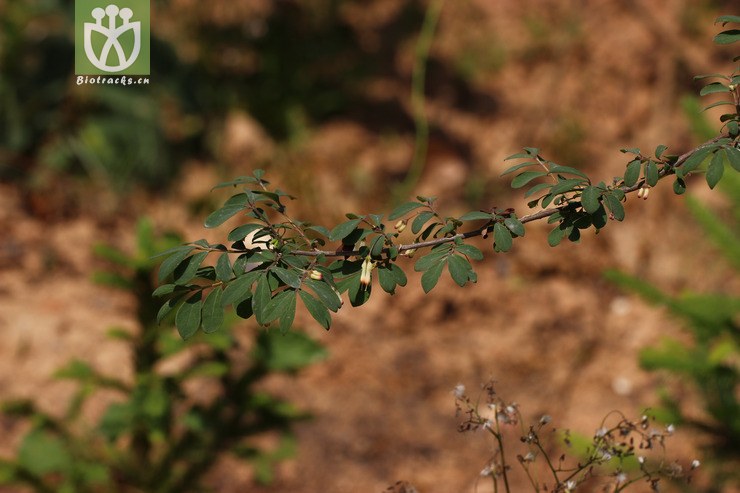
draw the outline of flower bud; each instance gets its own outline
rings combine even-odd
[[[409,258],[412,258],[414,255],[416,251],[416,249],[409,249],[405,251],[404,250],[404,255]]]
[[[370,286],[372,279],[371,273],[373,268],[374,268],[374,264],[371,260],[369,256],[363,261],[361,273],[360,282],[363,286]]]
[[[314,280],[322,280],[323,276],[321,272],[317,270],[312,270],[310,274],[310,278]]]
[[[399,233],[403,232],[406,228],[407,222],[406,220],[399,220],[394,226],[394,227]]]
[[[637,193],[638,198],[642,198],[643,200],[647,200],[649,195],[650,190],[650,186],[645,185],[639,189],[638,194]]]

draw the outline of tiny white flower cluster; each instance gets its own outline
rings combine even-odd
[[[464,397],[465,393],[465,386],[462,384],[457,384],[454,388],[453,393],[456,399],[461,399]]]

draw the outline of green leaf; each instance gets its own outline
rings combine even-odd
[[[735,29],[724,31],[718,34],[714,38],[714,43],[722,45],[731,44],[740,41],[740,30]]]
[[[740,16],[732,15],[724,15],[717,17],[714,22],[715,24],[720,23],[724,24],[723,25],[723,26],[727,24],[728,23],[740,23]]]
[[[205,220],[204,225],[207,228],[213,228],[219,226],[236,214],[245,209],[245,204],[234,204],[232,205],[226,205],[210,214]]]
[[[265,325],[270,321],[265,318],[265,313],[266,307],[270,301],[271,297],[271,292],[268,279],[266,274],[264,274],[259,277],[252,300],[252,306],[253,312],[257,321],[260,325]]]
[[[313,318],[326,330],[330,329],[331,323],[331,317],[326,307],[321,302],[305,291],[301,290],[299,294],[304,305]]]
[[[307,227],[308,230],[314,231],[321,235],[327,238],[329,237],[330,233],[330,231],[326,228],[322,226],[317,225]]]
[[[737,172],[740,172],[740,149],[735,148],[733,147],[723,149],[725,153],[730,164]]]
[[[386,266],[382,265],[377,268],[379,283],[383,290],[390,294],[394,294],[395,292],[396,283],[394,274],[392,273],[391,266]]]
[[[540,171],[527,171],[521,173],[514,178],[511,183],[511,188],[520,188],[524,186],[533,180],[547,175],[548,173]]]
[[[167,295],[172,293],[178,289],[187,289],[179,285],[173,284],[164,284],[155,289],[155,290],[152,294],[153,297],[159,297]]]
[[[617,221],[621,221],[624,219],[625,215],[624,207],[623,206],[617,197],[615,197],[613,193],[604,194],[605,202],[606,207],[610,210],[613,216]]]
[[[676,179],[673,184],[673,189],[675,194],[680,195],[686,192],[686,185],[683,179],[676,177]]]
[[[241,185],[244,184],[250,184],[257,183],[256,179],[250,176],[240,176],[233,180],[227,182],[223,182],[218,184],[211,189],[213,190],[226,187]]]
[[[706,178],[709,187],[713,189],[721,179],[723,175],[724,169],[724,162],[722,154],[719,152],[715,152],[713,156],[707,169]]]
[[[324,281],[320,281],[311,279],[306,279],[305,284],[312,289],[322,303],[330,310],[334,312],[337,312],[341,306],[342,302],[338,294],[333,290],[331,286]]]
[[[451,246],[449,245],[444,245],[439,247],[432,249],[430,253],[421,258],[415,263],[414,268],[415,271],[424,271],[428,269],[439,262],[449,253]]]
[[[404,216],[410,212],[418,208],[426,206],[425,204],[417,202],[406,202],[396,207],[391,213],[388,218],[390,220],[395,220],[400,218]]]
[[[472,245],[466,244],[461,244],[463,245],[458,245],[454,248],[457,252],[465,255],[471,259],[479,261],[483,260],[484,256],[481,250],[476,247]]]
[[[638,159],[634,159],[627,165],[624,177],[625,186],[629,187],[634,186],[637,182],[639,180],[641,168],[641,161]]]
[[[556,195],[573,191],[576,187],[583,183],[583,180],[579,179],[567,179],[565,180],[559,180],[557,184],[552,187],[550,194]]]
[[[704,160],[713,149],[709,147],[699,149],[690,156],[684,162],[677,170],[677,175],[682,178],[692,171],[699,167]]]
[[[299,288],[301,284],[301,280],[299,276],[294,272],[285,268],[277,267],[272,268],[272,272],[276,274],[280,280],[290,287],[295,289]]]
[[[284,316],[285,312],[290,308],[291,297],[295,303],[296,290],[287,289],[276,294],[267,304],[264,311],[264,320],[269,323]]]
[[[598,210],[591,214],[591,222],[598,232],[598,230],[603,228],[607,225],[608,221],[608,216],[604,207],[603,202]]]
[[[581,199],[581,203],[585,211],[591,214],[597,211],[600,207],[600,203],[601,191],[597,187],[591,186],[587,186],[582,192]]]
[[[211,333],[220,329],[224,320],[224,311],[222,305],[222,296],[223,292],[220,287],[216,287],[208,294],[203,305],[202,314],[202,328],[204,333]]]
[[[530,158],[537,155],[539,153],[537,152],[533,153],[527,152],[523,152],[525,153],[516,153],[508,156],[503,160],[506,161],[516,159]]]
[[[646,183],[651,186],[655,186],[658,182],[659,178],[659,173],[657,165],[654,161],[651,160],[646,163],[645,167],[645,171]]]
[[[490,213],[488,213],[481,211],[473,211],[465,214],[458,219],[461,221],[488,220],[489,220],[494,216]]]
[[[284,308],[280,317],[279,326],[279,330],[284,334],[288,332],[292,325],[295,317],[296,309],[296,300],[297,296],[295,290],[290,290],[291,293],[288,298],[287,307]]]
[[[161,324],[162,320],[171,313],[173,309],[177,306],[184,293],[182,295],[178,296],[169,300],[160,307],[157,314],[156,320],[157,324]]]
[[[186,284],[194,278],[200,266],[207,256],[209,252],[199,252],[182,261],[176,268],[174,272],[174,278],[175,284],[182,285]]]
[[[450,255],[447,260],[447,267],[452,278],[459,286],[463,287],[468,282],[469,276],[469,272],[472,271],[472,267],[468,261],[463,256],[457,255]]]
[[[60,473],[63,477],[72,472],[72,457],[61,439],[46,432],[38,429],[30,432],[25,436],[18,451],[18,461],[21,466],[36,476],[44,476],[50,473]]]
[[[446,262],[444,261],[439,261],[426,270],[422,276],[421,280],[421,284],[423,289],[425,293],[429,293],[436,285],[441,275],[443,269]]]
[[[382,256],[383,249],[385,244],[385,237],[381,235],[373,239],[370,248],[370,255],[374,258],[378,258]]]
[[[201,322],[202,303],[201,298],[203,293],[197,292],[182,304],[178,310],[175,319],[175,324],[182,339],[186,340],[195,334],[200,326]]]
[[[661,144],[656,147],[655,153],[655,157],[658,159],[660,159],[665,150],[669,149],[668,148],[668,146],[664,145]]]
[[[497,252],[506,252],[510,250],[513,242],[511,232],[504,225],[497,221],[494,225],[494,250]]]
[[[433,216],[434,218],[434,213],[430,211],[424,211],[417,215],[412,222],[412,226],[411,228],[413,233],[416,234],[422,229],[425,223],[429,221]]]
[[[589,177],[584,173],[576,168],[554,164],[549,167],[550,172],[558,174],[559,173],[570,174],[574,175],[579,176],[589,181]]]
[[[728,80],[729,79],[725,74],[717,73],[713,73],[709,74],[705,74],[697,75],[693,77],[693,80],[699,80],[707,78],[720,78]]]
[[[539,165],[536,161],[526,161],[528,162],[521,163],[510,167],[505,170],[501,175],[501,177],[527,167]],[[518,158],[531,157],[525,154],[521,154],[519,155],[514,155]],[[509,158],[505,159],[506,160],[511,159],[511,155]]]
[[[552,248],[558,245],[566,235],[566,229],[562,228],[562,226],[558,225],[549,233],[548,238],[548,243]]]
[[[525,236],[525,229],[524,225],[520,220],[515,217],[509,217],[504,220],[504,225],[515,235],[519,237]]]
[[[89,364],[83,361],[75,359],[67,363],[67,365],[57,370],[54,374],[54,378],[76,380],[80,382],[92,381],[98,374]]]
[[[230,241],[240,241],[245,239],[249,234],[253,232],[264,228],[265,226],[262,224],[253,223],[249,223],[237,227],[230,232],[227,239]]]
[[[215,267],[216,271],[217,279],[223,282],[228,282],[233,277],[233,273],[228,253],[222,253],[218,259]]]
[[[177,247],[172,254],[163,261],[159,268],[158,279],[161,284],[170,274],[172,274],[177,267],[196,247],[190,245]]]
[[[355,230],[361,221],[359,217],[358,219],[353,219],[346,222],[340,224],[333,228],[328,238],[332,241],[337,241],[342,239],[346,237]]]
[[[549,189],[555,186],[551,183],[539,183],[530,188],[525,192],[524,197],[528,197],[537,193],[545,189]]]
[[[716,93],[723,92],[730,92],[729,88],[725,85],[719,82],[713,82],[703,87],[700,92],[700,96]]]
[[[407,282],[407,278],[403,270],[399,266],[395,264],[391,264],[391,272],[394,277],[396,284],[400,286],[406,286]]]
[[[257,279],[259,275],[259,272],[253,271],[240,276],[228,284],[223,291],[222,300],[222,306],[237,303],[250,297],[251,295],[251,286]]]
[[[730,101],[724,100],[723,101],[719,101],[706,106],[701,111],[705,111],[712,108],[725,105],[734,106],[734,103]]]
[[[619,152],[625,153],[629,153],[637,155],[640,155],[640,149],[638,148],[624,148],[619,150],[621,151]]]

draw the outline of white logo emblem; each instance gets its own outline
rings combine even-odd
[[[84,48],[87,57],[92,64],[99,69],[108,72],[117,72],[128,68],[136,61],[141,49],[141,22],[129,22],[133,15],[132,9],[128,8],[119,9],[117,5],[111,4],[104,10],[98,7],[92,10],[91,14],[96,23],[84,23]],[[134,43],[132,51],[127,58],[118,38],[128,30],[132,30],[134,35]],[[92,44],[92,31],[100,32],[106,39],[99,56],[94,52]],[[107,64],[111,49],[115,50],[118,61],[117,65],[111,66]],[[102,23],[103,17],[107,14],[109,26],[105,27]],[[116,27],[116,16],[120,16],[123,22],[120,26]]]

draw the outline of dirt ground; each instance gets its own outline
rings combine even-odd
[[[277,392],[314,414],[314,419],[298,427],[299,456],[279,466],[277,480],[269,487],[253,487],[249,468],[226,460],[212,476],[216,492],[380,492],[398,480],[408,480],[422,493],[472,492],[494,445],[482,434],[458,434],[452,388],[462,383],[472,392],[493,377],[502,396],[520,404],[523,414],[534,421],[549,413],[558,427],[591,434],[610,410],[636,416],[653,403],[660,378],[637,367],[637,351],[667,336],[682,337],[681,327],[663,312],[617,290],[602,278],[602,271],[616,268],[642,277],[675,294],[683,290],[740,292],[740,281],[707,243],[696,240],[699,229],[669,185],[661,183],[646,202],[629,197],[625,221],[584,237],[580,244],[548,248],[546,224],[532,224],[510,254],[494,254],[489,243],[480,241],[487,258],[477,264],[478,283],[461,289],[445,276],[432,294],[424,295],[410,262],[405,265],[410,284],[392,297],[377,294],[363,308],[343,308],[329,333],[303,317],[305,330],[328,346],[330,358],[292,379],[280,378],[270,384]],[[455,89],[440,82],[428,104],[432,135],[429,159],[415,193],[438,196],[440,208],[451,215],[494,205],[526,213],[526,202],[498,176],[505,167],[503,158],[524,146],[539,145],[545,155],[607,179],[620,174],[627,160],[617,149],[667,144],[678,154],[699,143],[679,103],[684,95],[697,94],[692,75],[727,70],[729,55],[711,45],[713,17],[728,12],[731,2],[651,1],[473,1],[456,4],[451,0],[445,5],[432,54],[442,59],[458,56],[462,49],[496,44],[508,60],[499,67],[479,67],[472,76],[479,95],[470,104],[493,100],[481,111],[459,105]],[[187,203],[225,199],[208,191],[224,174],[244,174],[270,155],[268,178],[299,197],[300,216],[330,225],[342,219],[337,211],[375,212],[388,206],[377,198],[409,164],[413,135],[380,136],[354,120],[339,118],[310,130],[308,137],[286,149],[271,141],[245,113],[235,113],[226,124],[221,151],[230,168],[219,175],[209,163],[189,163],[176,189],[165,198],[142,195],[127,200],[126,214],[108,213],[122,206],[103,192],[80,200],[79,214],[62,218],[38,213],[26,194],[9,185],[0,187],[0,329],[0,393],[1,397],[34,396],[45,409],[57,409],[71,391],[70,385],[49,380],[51,373],[74,356],[84,358],[104,372],[119,373],[129,366],[126,349],[104,338],[112,324],[134,329],[130,298],[90,282],[92,268],[101,266],[89,248],[100,240],[131,248],[136,214],[148,214],[161,229],[175,225],[188,238],[218,239],[228,226],[216,232],[201,229],[204,214],[188,212]],[[408,87],[395,78],[370,83],[368,91],[408,109]],[[669,444],[669,454],[687,463],[697,455],[695,438],[681,430]],[[691,193],[721,210],[722,199],[698,179],[690,184]],[[5,425],[0,451],[6,455],[18,442],[18,430]],[[373,14],[379,18],[392,3],[379,1]],[[409,72],[410,59],[398,59],[399,70]],[[256,330],[249,322],[241,330]]]

